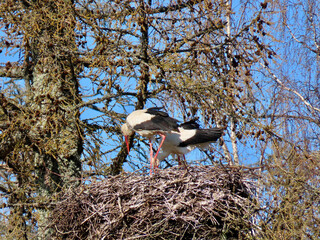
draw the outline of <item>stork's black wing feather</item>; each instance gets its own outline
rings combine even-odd
[[[200,127],[200,126],[197,122],[197,121],[199,118],[197,117],[195,118],[194,118],[190,120],[179,125],[181,127],[184,129],[199,129]]]
[[[162,107],[151,107],[153,108],[148,108],[146,112],[146,113],[151,114],[156,116],[169,117],[168,113],[161,111],[160,110],[164,108]]]
[[[198,129],[196,130],[196,134],[192,137],[184,141],[179,144],[179,147],[186,147],[190,145],[194,145],[209,142],[213,142],[219,139],[222,135],[224,129],[220,128],[212,128],[210,129]]]
[[[151,120],[144,122],[135,125],[133,129],[136,130],[151,130],[174,131],[178,131],[178,120],[175,119],[168,116],[166,117],[164,117],[160,115],[155,115]]]

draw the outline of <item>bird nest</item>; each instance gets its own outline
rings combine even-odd
[[[186,170],[181,170],[175,167],[170,169],[162,170],[150,177],[139,173],[128,173],[108,178],[107,180],[82,186],[76,189],[71,189],[62,195],[51,215],[49,225],[52,230],[52,239],[195,239],[244,239],[251,234],[252,227],[254,187],[253,182],[254,175],[251,171],[240,168],[221,166],[190,167]]]

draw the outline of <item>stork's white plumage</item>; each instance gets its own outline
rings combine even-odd
[[[133,131],[137,132],[140,135],[149,139],[150,151],[150,175],[152,172],[152,168],[155,167],[152,160],[157,158],[158,154],[161,147],[166,138],[166,134],[176,132],[178,132],[178,120],[170,117],[166,112],[160,111],[163,108],[156,107],[152,108],[145,109],[137,110],[128,115],[126,119],[126,124],[122,125],[121,130],[125,138],[127,146],[128,154],[130,150],[128,139],[129,135],[133,134]],[[152,148],[154,137],[156,134],[161,135],[162,139],[157,152],[153,158],[153,146]]]
[[[222,135],[224,129],[222,128],[198,129],[199,125],[195,123],[191,124],[185,124],[187,125],[182,124],[179,128],[179,132],[171,133],[167,134],[165,140],[162,145],[161,152],[159,153],[158,158],[154,158],[154,165],[158,166],[161,161],[171,154],[175,154],[178,155],[178,159],[180,163],[180,155],[184,155],[197,148],[205,149],[209,147],[210,144],[218,140]]]

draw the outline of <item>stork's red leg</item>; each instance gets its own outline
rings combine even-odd
[[[155,161],[158,161],[156,160],[160,150],[164,141],[165,141],[166,135],[161,133],[158,134],[162,137],[161,143],[159,145],[158,149],[154,158]],[[158,166],[155,167],[158,168]]]
[[[183,168],[187,168],[186,163],[187,163],[186,160],[184,153],[183,155],[183,162],[182,163],[184,164],[181,164],[185,167]]]
[[[179,153],[177,156],[178,158],[178,166],[181,166],[182,165]]]

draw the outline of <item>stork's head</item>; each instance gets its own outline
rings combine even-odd
[[[128,136],[133,134],[134,131],[129,127],[127,123],[123,124],[121,127],[121,131],[125,138],[126,144],[127,146],[127,150],[129,154],[130,151],[128,137]]]

